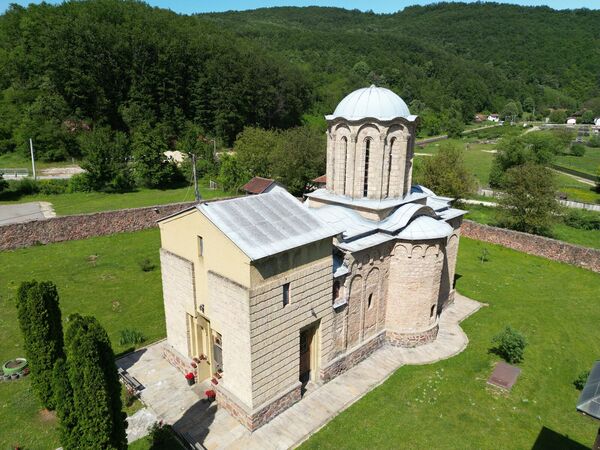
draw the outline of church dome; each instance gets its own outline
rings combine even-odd
[[[354,91],[345,97],[338,105],[332,115],[325,116],[328,121],[337,118],[343,118],[347,120],[359,120],[365,118],[372,118],[380,120],[391,120],[399,117],[410,118],[410,112],[405,102],[396,94],[388,89],[372,85],[367,88],[362,88]]]

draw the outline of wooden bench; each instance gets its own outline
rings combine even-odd
[[[119,378],[120,377],[124,384],[134,391],[136,394],[145,388],[137,379],[132,376],[125,370],[120,367],[118,369]]]

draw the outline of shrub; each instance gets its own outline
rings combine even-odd
[[[512,327],[508,326],[500,333],[492,338],[492,343],[496,345],[493,350],[496,353],[509,363],[520,363],[523,359],[524,350],[527,344],[525,337],[519,332],[515,330]]]
[[[35,180],[31,178],[25,178],[13,184],[13,190],[16,194],[21,195],[31,195],[35,194],[39,192],[39,183]]]
[[[600,147],[600,136],[591,136],[586,145],[590,147],[592,147],[596,148]]]
[[[68,192],[69,188],[69,180],[61,179],[55,179],[49,180],[42,181],[38,183],[38,191],[40,194],[51,195],[62,194]]]
[[[577,390],[581,391],[584,388],[590,373],[590,371],[583,371],[577,376],[573,382],[573,384]]]
[[[600,214],[584,210],[578,209],[570,209],[563,218],[564,223],[569,226],[574,228],[586,230],[600,230]]]
[[[138,262],[139,265],[142,271],[147,272],[153,271],[156,267],[156,266],[150,259],[146,258]]]
[[[70,178],[68,188],[69,192],[91,192],[90,182],[85,172],[81,174],[77,174]]]
[[[574,156],[581,157],[585,155],[586,150],[585,146],[584,146],[580,144],[573,144],[571,148],[571,154]]]
[[[120,335],[119,344],[123,346],[126,345],[134,345],[142,343],[146,340],[145,336],[141,332],[137,330],[131,329],[125,329],[120,331]]]
[[[23,336],[25,353],[30,366],[32,388],[43,406],[49,409],[54,409],[55,405],[52,382],[52,372],[57,360],[64,357],[63,335],[58,293],[55,285],[50,282],[44,282],[30,281],[21,283],[17,293],[17,308],[19,325]]]

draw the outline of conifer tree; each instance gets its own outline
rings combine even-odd
[[[94,449],[127,449],[125,413],[122,412],[121,390],[113,353],[107,333],[94,317],[74,315],[69,318],[70,325],[65,336],[67,363],[60,361],[56,366],[54,383],[59,395],[57,409],[61,424],[61,442],[66,450],[79,448]]]
[[[52,387],[52,374],[54,365],[58,359],[64,357],[63,340],[63,334],[59,304],[59,298],[56,286],[51,282],[43,282],[31,281],[22,283],[18,290],[17,299],[18,321],[23,336],[25,353],[30,366],[32,387],[43,407],[54,409],[54,397]]]

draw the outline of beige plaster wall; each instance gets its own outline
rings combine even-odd
[[[208,295],[208,272],[211,271],[245,287],[250,287],[250,262],[248,257],[209,220],[199,210],[193,209],[163,221],[159,223],[162,248],[183,258],[193,263],[196,286],[196,306],[204,305],[205,314],[210,317],[212,327],[221,332],[222,326],[212,320],[212,297]],[[199,256],[197,237],[202,235],[203,241],[203,256]]]

